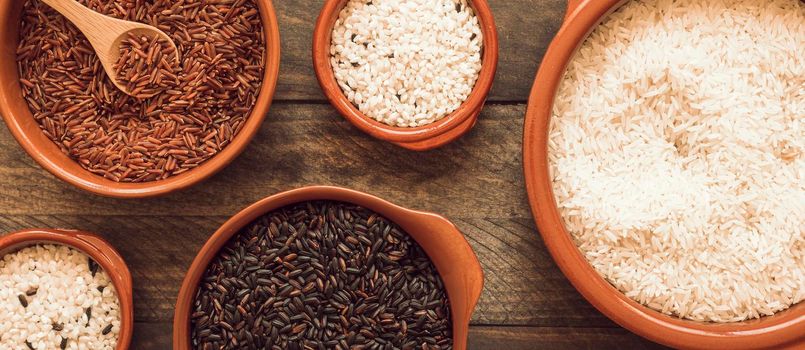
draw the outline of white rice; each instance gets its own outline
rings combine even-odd
[[[417,127],[432,123],[454,112],[470,95],[481,70],[481,50],[483,38],[478,19],[466,0],[350,0],[342,10],[334,26],[330,51],[331,61],[336,80],[347,97],[361,112],[385,124],[401,127]]]
[[[88,265],[88,256],[81,252],[63,245],[37,245],[7,254],[0,259],[0,349],[19,350],[35,349],[40,350],[60,349],[81,350],[111,350],[116,347],[120,326],[120,309],[117,294],[106,272],[101,269],[93,276]],[[101,333],[110,324],[111,328],[106,335]],[[25,298],[27,305],[23,305],[20,298]]]
[[[556,99],[548,149],[556,199],[567,227],[582,252],[599,273],[631,299],[667,314],[698,321],[733,322],[774,314],[805,299],[805,37],[805,5],[798,0],[642,0],[629,2],[598,26],[571,61]]]

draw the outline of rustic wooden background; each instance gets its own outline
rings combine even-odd
[[[585,301],[558,270],[539,237],[527,203],[521,165],[522,128],[526,101],[537,67],[564,14],[566,0],[491,0],[500,38],[500,62],[495,84],[476,128],[460,140],[440,149],[423,153],[412,152],[369,138],[340,117],[323,97],[312,70],[311,49],[313,26],[323,0],[276,0],[276,5],[282,37],[282,60],[277,93],[269,115],[249,148],[230,166],[211,179],[191,189],[156,199],[138,200],[117,200],[90,195],[62,182],[42,169],[21,149],[5,127],[0,127],[0,233],[35,227],[75,228],[103,234],[124,256],[134,277],[135,323],[133,349],[171,349],[173,307],[183,277],[196,253],[211,233],[230,216],[259,199],[281,191],[309,185],[337,185],[371,193],[404,206],[443,214],[457,224],[477,253],[486,276],[484,292],[474,314],[470,338],[470,349],[652,349],[660,347],[617,326]]]

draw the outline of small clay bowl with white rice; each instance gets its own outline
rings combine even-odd
[[[13,286],[3,286],[5,295],[1,300],[6,304],[0,312],[0,319],[15,320],[0,336],[0,343],[14,348],[57,349],[75,349],[84,348],[125,350],[129,348],[133,332],[132,278],[126,263],[120,255],[107,241],[92,233],[72,230],[50,229],[29,229],[0,236],[0,269],[3,273],[0,282],[13,284]],[[28,335],[39,340],[18,344],[4,343],[5,338],[20,331],[19,324],[28,321],[41,325],[50,322],[54,322],[37,331],[46,334]],[[34,311],[42,320],[30,319],[14,312],[36,306],[44,310]],[[70,287],[79,288],[91,288],[93,296],[67,295]],[[47,305],[59,302],[60,296],[73,305],[58,306],[50,315]],[[15,267],[25,267],[24,274],[4,275]],[[81,267],[74,271],[63,271],[65,266]],[[25,279],[33,274],[37,275],[38,281]],[[115,337],[117,341],[112,347],[109,340]],[[97,309],[87,311],[86,305]],[[73,319],[75,312],[82,316]],[[115,305],[107,304],[112,299]],[[104,301],[99,305],[93,301]],[[28,332],[35,325],[29,325]],[[48,285],[53,289],[44,290]],[[10,341],[20,340],[13,337]],[[22,286],[24,290],[18,290]]]
[[[325,2],[316,24],[313,46],[313,57],[316,74],[325,95],[342,116],[361,130],[376,138],[416,151],[430,150],[447,144],[459,138],[474,126],[494,80],[498,58],[498,38],[493,16],[486,0],[390,1],[339,0]]]
[[[531,92],[524,130],[524,164],[529,201],[542,238],[563,273],[589,302],[616,323],[650,340],[679,349],[802,349],[805,345],[805,308],[802,302],[802,208],[803,136],[796,123],[804,109],[801,51],[805,25],[805,4],[795,0],[769,0],[767,6],[743,0],[713,2],[634,0],[570,1],[564,23],[545,54]]]

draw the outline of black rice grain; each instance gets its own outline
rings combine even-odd
[[[191,338],[194,349],[452,349],[452,339],[449,306],[442,280],[422,248],[395,224],[362,207],[338,202],[306,202],[286,207],[265,215],[242,230],[232,238],[208,267],[194,301],[191,319]]]

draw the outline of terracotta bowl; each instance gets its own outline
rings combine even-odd
[[[314,186],[288,191],[264,199],[243,210],[223,224],[211,237],[202,248],[194,260],[183,282],[178,298],[174,319],[174,332],[173,341],[175,350],[190,350],[190,316],[198,285],[206,269],[221,248],[242,228],[248,225],[258,218],[274,210],[297,203],[318,200],[340,201],[359,205],[378,213],[394,222],[411,235],[430,257],[443,281],[449,298],[453,329],[454,347],[458,350],[466,349],[470,318],[478,300],[483,286],[483,273],[476,256],[464,237],[452,223],[443,217],[435,214],[411,210],[403,208],[371,195],[343,188],[323,186]]]
[[[615,322],[637,334],[656,342],[677,348],[696,349],[720,349],[805,348],[805,306],[801,303],[783,312],[751,321],[722,324],[689,321],[665,315],[635,302],[621,293],[599,275],[576,247],[564,225],[556,204],[549,172],[548,147],[547,143],[551,113],[556,92],[568,62],[577,48],[601,19],[624,2],[619,0],[582,0],[570,2],[564,23],[549,47],[539,70],[531,93],[526,116],[524,143],[524,163],[527,189],[532,212],[544,241],[557,264],[569,280],[590,303]]]
[[[483,35],[482,66],[479,77],[470,95],[456,111],[435,122],[421,127],[409,128],[389,126],[365,115],[349,101],[336,81],[330,62],[330,48],[332,31],[341,10],[346,4],[348,0],[327,0],[324,4],[316,24],[313,40],[313,59],[316,75],[325,95],[341,115],[361,130],[376,138],[393,143],[410,150],[423,151],[440,147],[457,139],[470,130],[475,124],[485,102],[488,93],[492,85],[497,67],[498,55],[498,37],[493,15],[486,0],[471,0],[470,2],[480,23]]]
[[[0,113],[12,134],[31,157],[47,170],[59,178],[80,188],[100,195],[123,198],[151,197],[168,193],[191,186],[211,176],[222,169],[231,162],[242,152],[259,129],[269,109],[275,89],[278,74],[280,55],[280,37],[274,9],[271,0],[257,0],[266,39],[266,63],[262,86],[255,105],[240,132],[221,152],[195,169],[164,180],[141,183],[120,183],[109,180],[85,170],[76,162],[63,153],[59,149],[40,129],[22,96],[16,62],[16,49],[19,39],[19,27],[24,1],[20,0],[0,1]]]
[[[0,259],[6,254],[14,252],[29,246],[41,244],[59,244],[68,246],[78,250],[89,256],[106,271],[116,290],[120,304],[120,331],[116,350],[125,350],[129,348],[133,331],[133,323],[132,278],[126,263],[117,251],[105,240],[94,234],[80,231],[48,229],[31,229],[11,233],[0,237]]]

